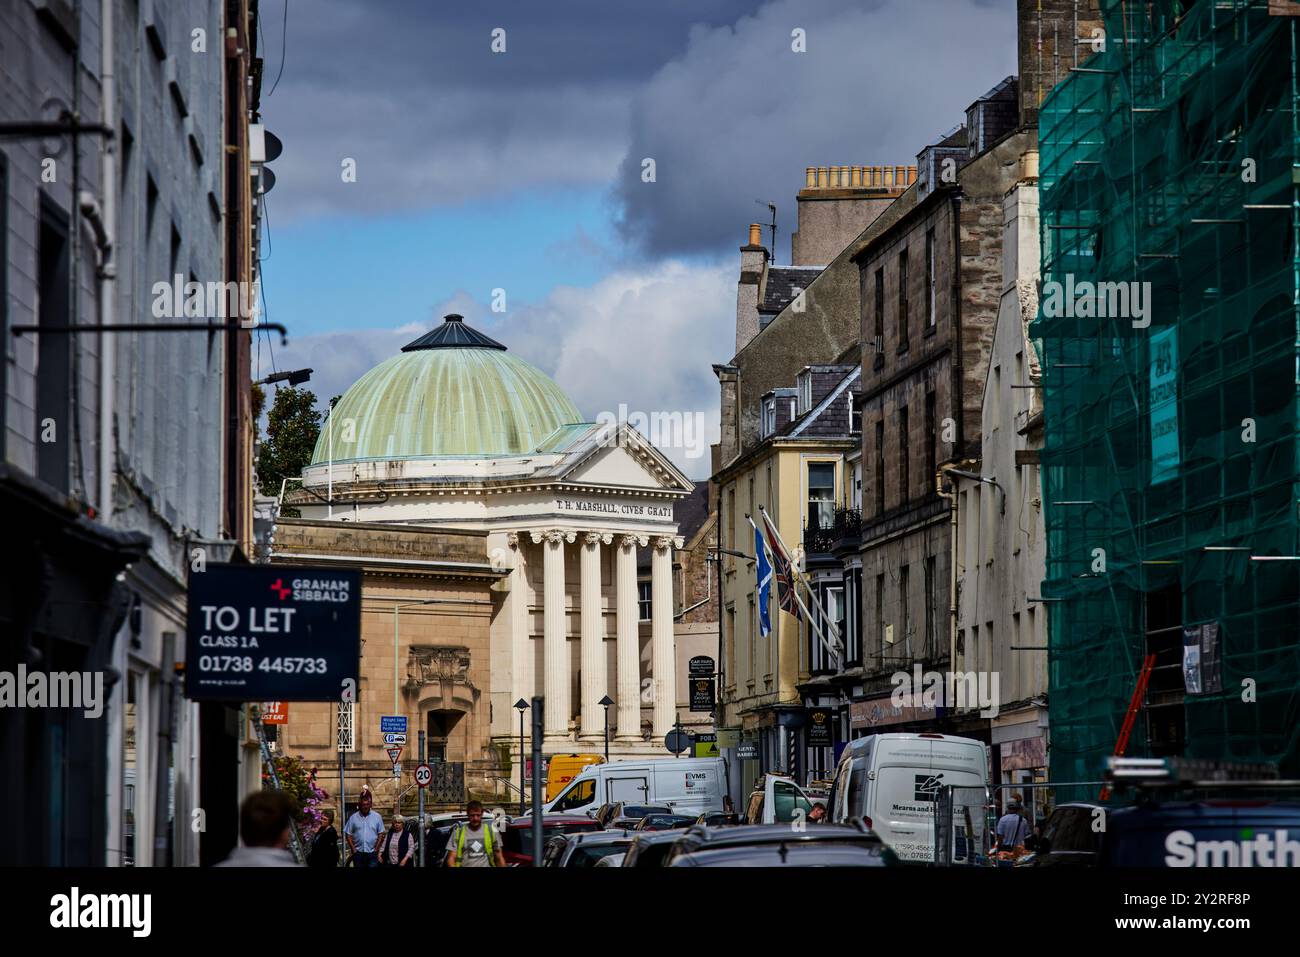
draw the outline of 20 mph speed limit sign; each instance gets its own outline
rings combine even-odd
[[[431,767],[427,764],[422,763],[417,766],[414,773],[415,782],[421,788],[425,788],[430,784],[432,777],[432,772]]]

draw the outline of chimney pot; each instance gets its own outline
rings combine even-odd
[[[749,246],[761,246],[761,225],[757,223],[752,223],[749,227]]]
[[[816,167],[806,167],[806,188],[814,188],[816,185]]]

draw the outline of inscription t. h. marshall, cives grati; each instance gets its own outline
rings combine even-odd
[[[596,513],[639,517],[672,519],[672,505],[649,505],[587,500],[557,499],[557,505],[560,510],[588,513]]]

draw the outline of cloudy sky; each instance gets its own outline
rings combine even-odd
[[[255,342],[256,374],[311,365],[313,390],[323,399],[340,393],[366,370],[453,310],[554,377],[588,419],[620,409],[704,414],[709,442],[717,440],[717,385],[710,366],[732,356],[738,251],[750,222],[766,218],[769,199],[778,205],[778,262],[788,262],[794,202],[806,165],[910,164],[921,147],[962,120],[968,103],[1015,70],[1015,0],[700,0],[435,3],[425,0],[263,0],[263,121],[285,144],[266,203],[263,270],[266,317],[289,326],[290,344]],[[686,447],[665,449],[694,479],[709,474],[707,451]],[[791,50],[795,29],[805,31],[806,52]],[[654,161],[654,182],[642,180],[646,158]]]

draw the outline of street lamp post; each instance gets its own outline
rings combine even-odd
[[[606,763],[609,763],[609,728],[608,711],[610,706],[614,704],[613,700],[606,694],[598,703],[604,708],[604,754]]]
[[[530,705],[522,698],[515,703],[514,707],[519,711],[520,723],[520,750],[519,754],[520,772],[520,798],[519,813],[521,817],[526,813],[525,804],[525,737],[524,714]]]

